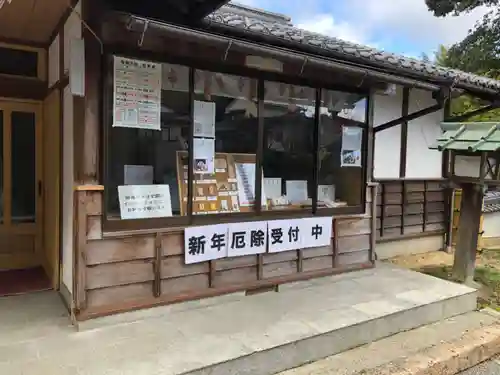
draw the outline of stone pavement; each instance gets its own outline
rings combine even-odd
[[[500,357],[485,362],[461,373],[456,375],[500,375]]]
[[[476,292],[472,289],[392,266],[382,265],[374,269],[283,286],[280,293],[268,293],[246,297],[230,296],[170,306],[158,317],[76,333],[70,325],[58,296],[52,292],[0,299],[0,374],[17,375],[25,374],[34,375],[174,375],[178,374],[245,375],[271,374],[331,355],[395,333],[464,313],[475,309]]]

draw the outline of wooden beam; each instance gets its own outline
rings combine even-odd
[[[443,107],[441,103],[439,103],[408,115],[388,122],[381,125],[375,127],[375,133],[391,128],[402,123],[406,121],[406,122],[414,120],[418,118],[435,112],[439,110]]]
[[[21,99],[43,100],[46,96],[48,92],[47,86],[47,82],[32,78],[26,78],[4,75],[0,75],[0,97],[7,97]]]
[[[480,227],[480,220],[482,213],[483,191],[482,186],[471,183],[462,184],[462,192],[460,216],[458,231],[459,234],[455,253],[453,269],[453,279],[467,284],[472,285],[474,277],[477,247]]]
[[[98,184],[99,178],[100,115],[101,91],[100,87],[101,81],[101,65],[102,61],[101,44],[93,33],[100,37],[100,9],[97,2],[93,1],[84,1],[82,4],[82,16],[85,22],[92,30],[82,25],[82,33],[85,45],[85,98],[75,97],[75,120],[80,123],[75,122],[75,174],[77,181],[83,184]]]
[[[400,162],[399,177],[403,179],[406,175],[407,152],[408,144],[408,120],[401,122],[401,135],[400,158]],[[402,105],[402,109],[401,114],[402,118],[406,118],[409,113],[410,88],[404,86],[403,90]]]

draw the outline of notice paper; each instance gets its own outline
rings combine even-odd
[[[194,172],[200,174],[214,174],[215,145],[215,140],[206,138],[194,138],[193,141],[194,168]]]
[[[123,186],[118,186],[118,194],[119,198],[121,219],[130,219],[151,218],[168,217],[172,216],[170,189],[168,185],[125,185]]]
[[[335,200],[335,186],[333,185],[318,185],[318,201],[327,202],[334,202]]]
[[[240,206],[245,207],[253,206],[255,201],[255,181],[256,167],[254,163],[235,163],[236,175],[238,186],[238,194]],[[267,204],[266,196],[264,188],[264,183],[262,180],[261,203],[262,206],[266,206]]]
[[[124,165],[124,185],[153,185],[153,178],[154,170],[153,166],[145,165]]]
[[[277,199],[281,197],[282,195],[282,179],[280,178],[264,178],[264,186],[266,193],[266,197],[269,199]]]
[[[362,129],[357,127],[349,127],[343,126],[342,131],[342,138],[341,161],[341,167],[361,167],[361,158],[362,136]]]
[[[289,201],[293,204],[303,203],[303,202],[307,201],[308,197],[307,186],[307,180],[290,180],[286,182],[286,196]]]
[[[215,138],[215,119],[216,105],[214,102],[200,101],[194,101],[194,137]]]
[[[131,59],[115,56],[114,59],[114,79],[113,102],[113,126],[118,127],[124,127],[137,128],[151,130],[161,130],[161,93],[162,71],[160,63]]]

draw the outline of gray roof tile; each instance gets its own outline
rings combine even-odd
[[[206,17],[206,21],[210,24],[228,26],[241,31],[251,32],[276,38],[277,43],[281,40],[294,42],[300,45],[315,47],[323,50],[325,55],[333,53],[343,55],[346,59],[353,58],[364,64],[383,67],[394,72],[406,72],[426,79],[439,81],[443,80],[453,81],[457,84],[471,85],[478,90],[488,90],[500,91],[500,81],[438,66],[430,63],[382,51],[366,46],[359,45],[354,43],[300,29],[284,22],[273,22],[262,18],[245,16],[231,11],[231,7],[224,6]]]

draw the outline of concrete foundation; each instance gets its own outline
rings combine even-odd
[[[127,323],[79,332],[70,327],[67,319],[63,322],[58,314],[64,313],[62,303],[56,313],[51,303],[45,310],[53,316],[44,320],[36,310],[36,299],[26,302],[24,297],[0,300],[0,318],[3,326],[0,344],[0,373],[12,375],[21,374],[28,369],[30,374],[129,374],[133,375],[176,374],[259,375],[272,374],[332,355],[390,335],[471,311],[476,308],[476,290],[389,265],[381,264],[375,269],[282,286],[279,293],[273,292],[246,297],[234,296],[217,304],[201,305],[181,305],[159,316]],[[102,326],[104,321],[93,321],[87,328]],[[14,312],[21,307],[24,312],[23,317]]]

